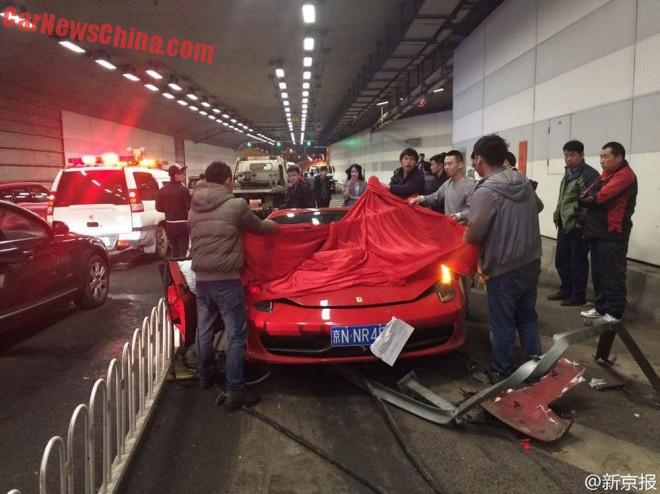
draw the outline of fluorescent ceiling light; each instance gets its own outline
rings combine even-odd
[[[200,114],[205,116],[209,114],[207,112],[202,110],[202,111],[199,112]]]
[[[302,102],[303,104],[307,104],[308,102],[308,98],[302,98]]]
[[[188,108],[193,111],[198,111],[198,107],[194,105],[190,105]]]
[[[308,97],[309,95],[309,91],[305,90],[303,90],[302,93],[302,97]]]
[[[444,91],[444,87],[439,87],[441,88],[437,88],[432,91],[434,93],[436,93]]]
[[[313,51],[315,42],[314,38],[310,37],[305,37],[303,43],[303,47],[305,51]]]
[[[212,111],[217,114],[221,113],[219,109],[215,108],[213,108]]]
[[[181,105],[182,106],[187,106],[188,104],[185,100],[181,99],[176,101],[178,102],[177,103]]]
[[[308,80],[311,79],[311,71],[304,71],[303,74],[303,78],[304,80]]]
[[[283,102],[284,107],[285,106],[289,106],[289,101],[285,100]]]
[[[153,69],[147,69],[145,72],[151,77],[154,79],[158,80],[162,79],[162,75],[155,70]]]
[[[79,46],[69,41],[63,40],[64,41],[59,41],[59,44],[68,49],[76,53],[85,53],[85,50]]]
[[[389,104],[388,103],[388,101],[383,101],[376,103],[377,106],[381,106]]]
[[[188,93],[187,96],[190,99],[194,101],[198,100],[200,98],[193,93]]]
[[[171,94],[167,92],[162,93],[163,96],[168,99],[174,99],[175,97]]]
[[[123,75],[125,78],[134,82],[136,82],[140,80],[134,73],[130,72],[125,72]]]
[[[312,65],[312,57],[304,57],[303,60],[303,66],[306,67],[311,67]]]
[[[284,81],[280,82],[279,81],[278,87],[279,85],[279,88],[283,90],[287,88],[287,86],[286,82],[282,82]]]
[[[285,75],[284,70],[281,68],[276,68],[275,70],[275,74],[277,78],[283,78]]]
[[[225,113],[223,113],[222,116],[222,118],[229,119],[230,117],[231,116]]]
[[[308,104],[307,106],[307,104],[302,104],[301,107],[303,110],[307,109]]]
[[[310,83],[308,82],[303,82],[302,84],[302,88],[305,89],[310,89]]]
[[[181,91],[182,89],[183,88],[176,83],[177,82],[171,81],[168,85],[172,90],[177,91]]]
[[[286,92],[282,92],[281,95],[282,99],[288,99],[288,93]]]
[[[115,70],[117,67],[106,59],[102,58],[99,58],[95,60],[96,63],[105,68],[109,70]]]
[[[158,87],[150,83],[146,83],[145,86],[148,89],[152,91],[156,92],[158,91]]]
[[[207,108],[210,108],[211,106],[211,104],[205,100],[201,102],[201,105]]]
[[[208,118],[212,120],[215,120],[216,118],[216,117],[212,115],[208,115]]]
[[[222,125],[226,127],[230,126],[229,125],[227,122],[222,122]]]
[[[303,19],[305,24],[311,24],[315,23],[316,18],[315,15],[315,6],[312,4],[303,4],[302,9]]]

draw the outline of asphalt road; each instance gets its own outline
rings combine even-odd
[[[143,318],[157,302],[162,292],[162,285],[158,272],[158,263],[136,259],[113,265],[109,298],[103,306],[87,311],[78,311],[69,306],[31,320],[4,337],[5,349],[0,355],[0,494],[16,487],[26,494],[38,491],[38,473],[44,446],[53,435],[65,436],[71,414],[77,404],[87,402],[94,382],[100,377],[104,377],[111,358],[120,358],[123,344],[130,339],[135,328],[141,325]]]
[[[532,441],[532,449],[523,448],[523,436],[492,419],[459,427],[442,428],[390,407],[410,448],[418,454],[445,492],[490,493],[528,492],[533,493],[588,492],[583,486],[587,472],[631,474],[655,473],[660,479],[660,410],[634,401],[635,393],[649,391],[642,383],[631,386],[631,397],[620,391],[598,392],[582,384],[554,404],[561,414],[575,413],[576,424],[560,442],[549,447]],[[65,435],[71,413],[78,403],[87,402],[94,379],[104,376],[110,359],[119,356],[123,345],[162,293],[156,262],[141,262],[119,267],[112,272],[111,296],[105,306],[88,312],[65,311],[33,323],[28,338],[0,354],[0,494],[17,487],[25,494],[37,492],[38,470],[44,446],[52,435]],[[241,411],[230,415],[213,405],[215,392],[199,390],[195,379],[168,382],[123,486],[121,492],[206,493],[325,493],[370,492],[364,486],[273,429]],[[270,378],[255,387],[265,398],[256,409],[306,438],[391,493],[424,493],[432,491],[406,459],[374,400],[333,373],[329,367],[273,367]],[[358,366],[360,370],[385,383],[391,384],[414,368],[421,382],[451,400],[462,400],[464,391],[482,388],[466,369],[468,359],[488,360],[488,341],[484,292],[475,291],[472,300],[472,317],[468,325],[468,344],[462,354],[396,363],[393,369],[381,363]],[[545,349],[552,334],[581,325],[577,312],[544,300],[551,287],[542,287],[538,304]],[[660,370],[660,330],[642,321],[632,321],[629,329]],[[612,377],[592,362],[593,341],[569,349],[568,356],[587,366],[587,377]],[[616,370],[641,383],[642,376],[621,345],[616,346]]]

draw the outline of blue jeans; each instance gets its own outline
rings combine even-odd
[[[196,282],[197,296],[197,309],[198,323],[197,340],[199,375],[203,379],[208,380],[216,373],[215,358],[213,344],[214,335],[213,330],[217,316],[221,315],[227,336],[228,346],[225,367],[225,391],[229,394],[237,393],[245,387],[245,379],[244,375],[246,344],[248,334],[245,296],[240,280],[208,281],[200,281]]]
[[[520,337],[524,362],[541,353],[540,337],[536,307],[537,289],[540,267],[539,260],[489,280],[486,285],[487,289],[492,361],[491,368],[503,376],[509,376],[515,369],[513,358],[513,351],[517,333]]]

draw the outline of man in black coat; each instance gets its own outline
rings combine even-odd
[[[319,173],[314,179],[313,186],[313,191],[318,208],[325,208],[329,207],[331,199],[330,180],[327,176],[328,172],[328,168],[325,166],[320,168]]]
[[[316,208],[316,202],[313,191],[301,174],[300,168],[294,164],[287,169],[287,176],[290,187],[287,195],[286,208]]]
[[[404,199],[414,195],[423,195],[425,188],[425,180],[424,173],[416,166],[419,158],[418,154],[413,148],[406,148],[400,155],[400,159],[401,167],[395,170],[389,185],[383,185],[387,188],[394,194]]]
[[[185,172],[186,167],[182,167],[175,164],[168,169],[170,180],[158,192],[156,199],[156,209],[161,212],[165,212],[166,224],[166,229],[170,250],[170,256],[177,258],[186,256],[188,249],[189,241],[188,213],[191,206],[191,196],[189,191],[184,184],[186,179]]]

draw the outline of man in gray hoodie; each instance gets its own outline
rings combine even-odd
[[[232,193],[234,182],[231,168],[223,162],[213,162],[206,169],[204,182],[198,183],[193,192],[191,208],[188,219],[191,229],[191,244],[192,268],[196,276],[196,288],[198,321],[197,340],[199,373],[204,389],[219,381],[214,359],[213,329],[217,316],[221,315],[227,336],[228,346],[225,367],[225,391],[227,396],[226,409],[231,412],[243,406],[251,406],[257,403],[261,397],[245,389],[244,360],[248,332],[247,327],[246,302],[240,278],[244,260],[241,232],[245,231],[257,234],[277,233],[278,225],[270,220],[262,221],[251,211],[244,199],[234,197]]]
[[[523,362],[541,353],[540,337],[536,309],[537,288],[540,271],[541,243],[538,214],[543,206],[536,198],[531,184],[523,174],[503,167],[508,144],[498,135],[489,135],[481,138],[474,145],[474,167],[482,178],[471,197],[468,224],[465,241],[481,246],[480,271],[486,281],[491,339],[492,365],[493,378],[498,379],[510,375],[515,369],[513,350],[517,333],[521,341]]]

